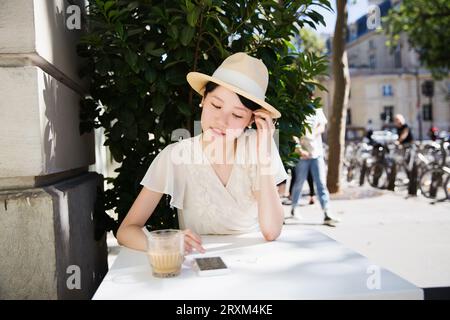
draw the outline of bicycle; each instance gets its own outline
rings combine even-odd
[[[442,139],[437,149],[435,146],[435,152],[432,153],[435,155],[435,161],[428,164],[429,168],[422,173],[419,180],[419,187],[421,192],[425,197],[442,201],[449,199],[450,177],[450,168],[447,162],[448,151],[450,147],[450,144],[444,139]]]

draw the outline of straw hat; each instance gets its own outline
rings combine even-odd
[[[205,86],[209,81],[213,82],[230,90],[258,104],[263,108],[270,112],[273,119],[281,117],[281,113],[276,109],[265,101],[265,94],[267,89],[269,76],[267,68],[261,60],[250,56],[243,52],[239,52],[232,55],[225,59],[219,67],[215,71],[212,76],[197,72],[191,72],[187,74],[187,81],[196,92],[203,96]]]

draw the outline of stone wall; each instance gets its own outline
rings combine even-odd
[[[94,240],[94,228],[93,213],[97,187],[103,188],[102,176],[89,170],[95,163],[95,146],[94,133],[79,135],[79,99],[85,92],[85,85],[76,73],[80,64],[75,48],[82,31],[67,28],[66,22],[71,13],[67,13],[67,7],[74,3],[83,9],[84,1],[46,0],[16,0],[12,1],[0,1],[0,97],[0,200],[0,299],[90,299],[107,271],[107,251],[105,237],[98,241]]]

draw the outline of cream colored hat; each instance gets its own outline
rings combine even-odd
[[[243,52],[239,52],[232,55],[225,59],[219,67],[215,71],[212,76],[197,72],[191,72],[187,74],[187,80],[193,89],[203,96],[205,85],[210,81],[218,84],[258,104],[263,108],[267,110],[271,113],[272,118],[277,118],[281,117],[281,113],[276,109],[265,101],[265,94],[267,89],[269,77],[267,68],[261,60],[250,56]]]

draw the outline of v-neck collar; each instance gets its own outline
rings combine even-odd
[[[236,142],[237,144],[235,152],[234,159],[230,174],[228,178],[226,183],[224,184],[217,173],[206,155],[203,150],[203,146],[201,136],[202,138],[202,134],[201,134],[197,136],[197,143],[203,159],[211,172],[215,177],[219,184],[224,188],[228,190],[231,181],[235,170],[239,144]]]

